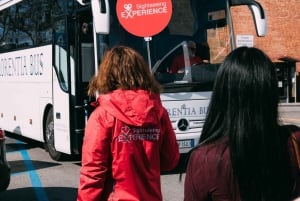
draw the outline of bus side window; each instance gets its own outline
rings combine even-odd
[[[64,19],[55,22],[53,26],[55,31],[54,34],[55,47],[54,50],[55,50],[54,57],[55,57],[54,61],[54,65],[56,70],[58,74],[60,84],[62,88],[66,91],[69,89],[68,83],[68,79],[67,68],[68,67],[67,60],[67,48],[66,33],[66,23]]]
[[[89,82],[90,78],[94,75],[95,71],[94,54],[94,47],[93,43],[82,43],[81,46],[81,59],[82,65],[81,63],[82,69],[82,81],[85,82]]]

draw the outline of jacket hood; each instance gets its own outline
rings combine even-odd
[[[106,94],[100,95],[97,100],[98,104],[105,110],[110,114],[119,120],[129,125],[138,126],[157,124],[163,112],[163,107],[161,103],[160,96],[159,94],[154,94],[144,90],[114,90],[113,92]]]

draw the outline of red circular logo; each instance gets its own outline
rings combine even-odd
[[[172,12],[172,5],[171,0],[160,0],[162,1],[156,0],[118,0],[116,5],[117,15],[120,23],[124,28],[126,30],[130,33],[137,36],[143,37],[147,37],[152,36],[162,31],[166,27],[169,22],[171,18]]]

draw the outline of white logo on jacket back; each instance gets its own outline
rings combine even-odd
[[[119,135],[118,136],[118,142],[123,142],[123,143],[135,141],[158,141],[159,139],[160,133],[160,129],[156,128],[131,128],[127,126],[123,126]]]

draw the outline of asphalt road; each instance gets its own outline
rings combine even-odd
[[[282,103],[284,104],[280,104],[279,111],[279,120],[284,124],[294,124],[300,126],[300,103],[286,104]]]
[[[77,194],[77,188],[79,180],[80,160],[78,157],[73,158],[66,161],[57,162],[52,160],[48,154],[43,148],[42,144],[37,142],[21,138],[19,139],[13,138],[8,135],[6,139],[7,159],[11,167],[11,181],[7,191],[0,193],[0,201],[75,201]],[[171,172],[164,172],[161,177],[162,189],[164,201],[183,201],[183,189],[184,173],[182,182],[179,181],[179,168]]]

